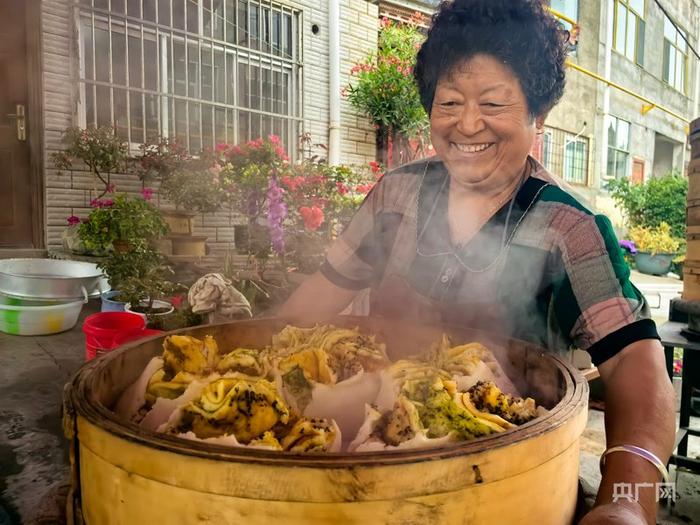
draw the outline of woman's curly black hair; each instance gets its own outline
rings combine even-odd
[[[533,118],[547,113],[557,104],[563,95],[565,84],[565,63],[568,47],[568,33],[555,18],[546,11],[541,0],[453,0],[442,2],[432,19],[432,24],[427,37],[418,54],[414,74],[424,108],[430,114],[437,84],[440,79],[453,71],[454,67],[478,54],[491,55],[511,68],[519,80],[527,101],[529,113]]]

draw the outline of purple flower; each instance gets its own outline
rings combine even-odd
[[[269,184],[267,192],[268,208],[268,225],[272,247],[275,252],[279,255],[283,255],[285,246],[284,237],[283,222],[287,215],[287,208],[283,200],[283,190],[278,186],[276,177],[269,178]]]
[[[144,200],[148,201],[152,200],[154,192],[152,188],[145,187],[141,190],[141,194]]]
[[[72,226],[78,224],[81,222],[80,218],[74,215],[72,215],[67,218],[67,221],[70,226]]]
[[[619,242],[619,246],[623,249],[630,253],[631,255],[635,255],[637,254],[637,250],[635,245],[633,241],[627,240],[620,240]]]

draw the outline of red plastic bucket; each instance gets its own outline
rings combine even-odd
[[[126,312],[101,312],[88,316],[85,320],[82,328],[86,338],[86,360],[91,360],[100,354],[108,352],[127,342],[145,337],[162,333],[157,330],[149,330],[145,328],[146,322],[141,316]]]

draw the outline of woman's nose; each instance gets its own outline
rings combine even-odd
[[[459,132],[466,136],[471,136],[476,134],[485,128],[485,124],[482,113],[477,105],[466,104],[462,111],[457,124],[457,128]]]

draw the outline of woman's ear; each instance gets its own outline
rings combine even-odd
[[[545,114],[536,117],[535,122],[536,130],[538,134],[542,134],[544,131],[544,126],[547,115]]]

